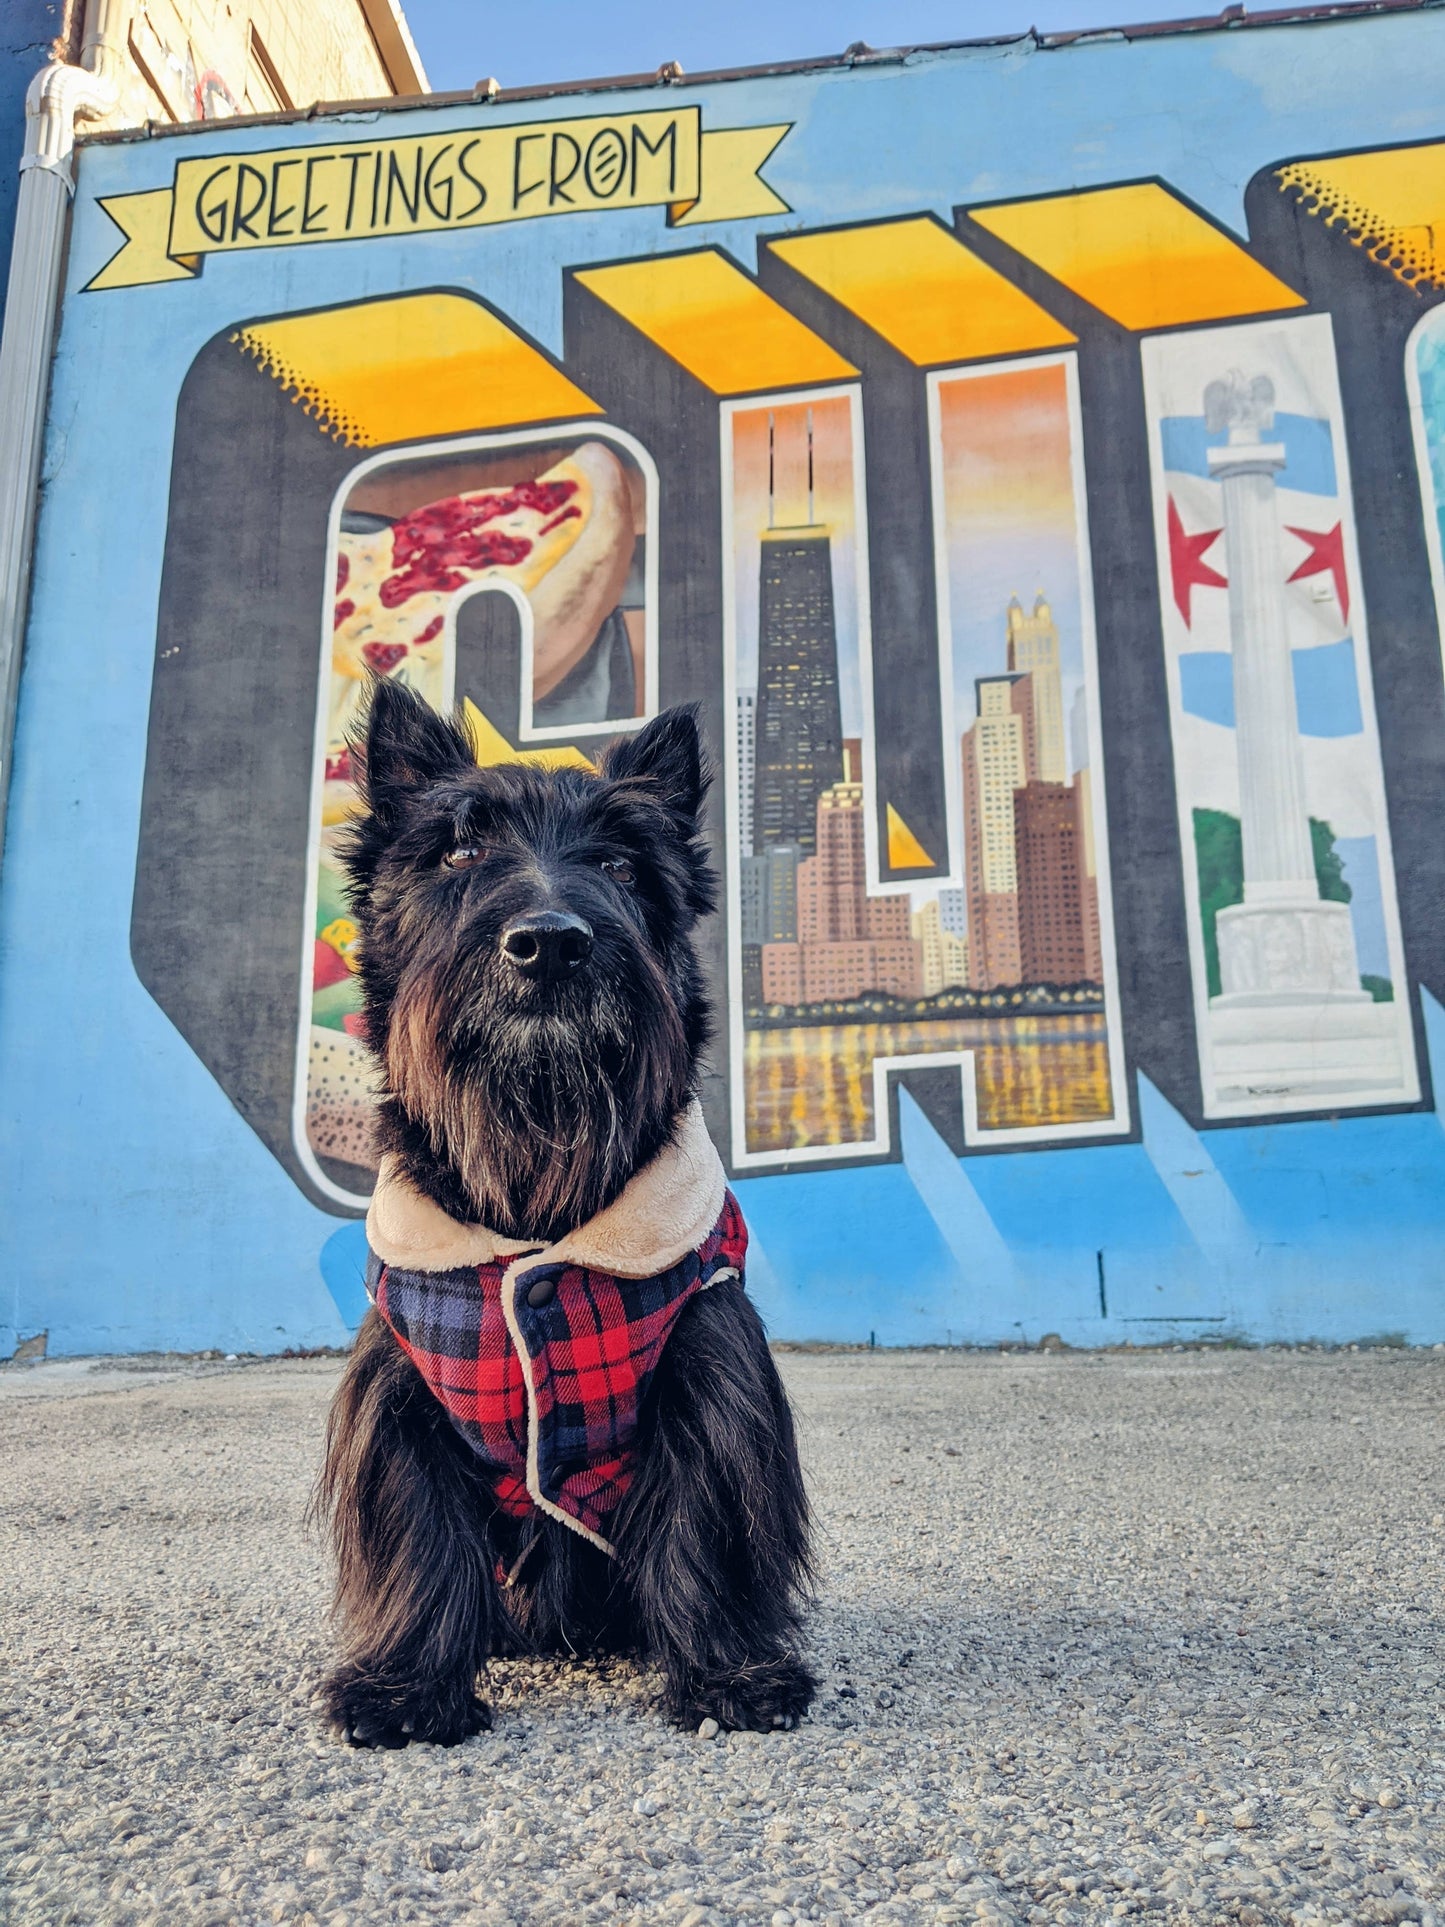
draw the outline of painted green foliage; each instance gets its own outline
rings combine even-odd
[[[1244,901],[1242,836],[1239,818],[1224,812],[1202,808],[1193,810],[1194,836],[1209,997],[1219,996],[1222,990],[1215,917],[1221,909]],[[1310,825],[1315,872],[1322,900],[1350,903],[1353,891],[1344,878],[1343,863],[1335,847],[1334,833],[1328,823],[1311,817]],[[1376,1002],[1393,1001],[1393,987],[1387,979],[1367,974],[1361,978],[1362,987],[1370,992]]]
[[[328,1029],[345,1030],[347,1017],[355,1017],[361,1010],[359,981],[345,958],[357,934],[337,875],[322,865],[319,880],[314,953],[313,1023]]]

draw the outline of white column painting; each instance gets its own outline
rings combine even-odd
[[[1403,1104],[1418,1093],[1330,320],[1320,316],[1173,335],[1146,341],[1143,351],[1164,632],[1204,1111],[1219,1118]]]

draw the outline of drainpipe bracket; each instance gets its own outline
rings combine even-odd
[[[31,153],[23,156],[18,165],[18,171],[22,174],[31,169],[41,169],[54,174],[63,182],[69,195],[73,196],[76,189],[68,155],[62,158],[39,153]]]

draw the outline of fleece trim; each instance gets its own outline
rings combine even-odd
[[[536,1241],[508,1239],[485,1227],[455,1220],[404,1178],[394,1157],[384,1157],[366,1220],[368,1245],[383,1263],[410,1271],[443,1272],[506,1261],[525,1252],[536,1252],[537,1262],[576,1265],[630,1278],[648,1278],[668,1269],[703,1242],[721,1214],[726,1176],[706,1128],[700,1105],[694,1099],[682,1114],[672,1140],[630,1180],[616,1199],[585,1225],[540,1250]]]

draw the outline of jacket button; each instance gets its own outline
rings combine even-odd
[[[543,1276],[536,1281],[527,1292],[527,1302],[531,1307],[540,1308],[551,1302],[556,1292],[556,1279],[550,1276]]]

